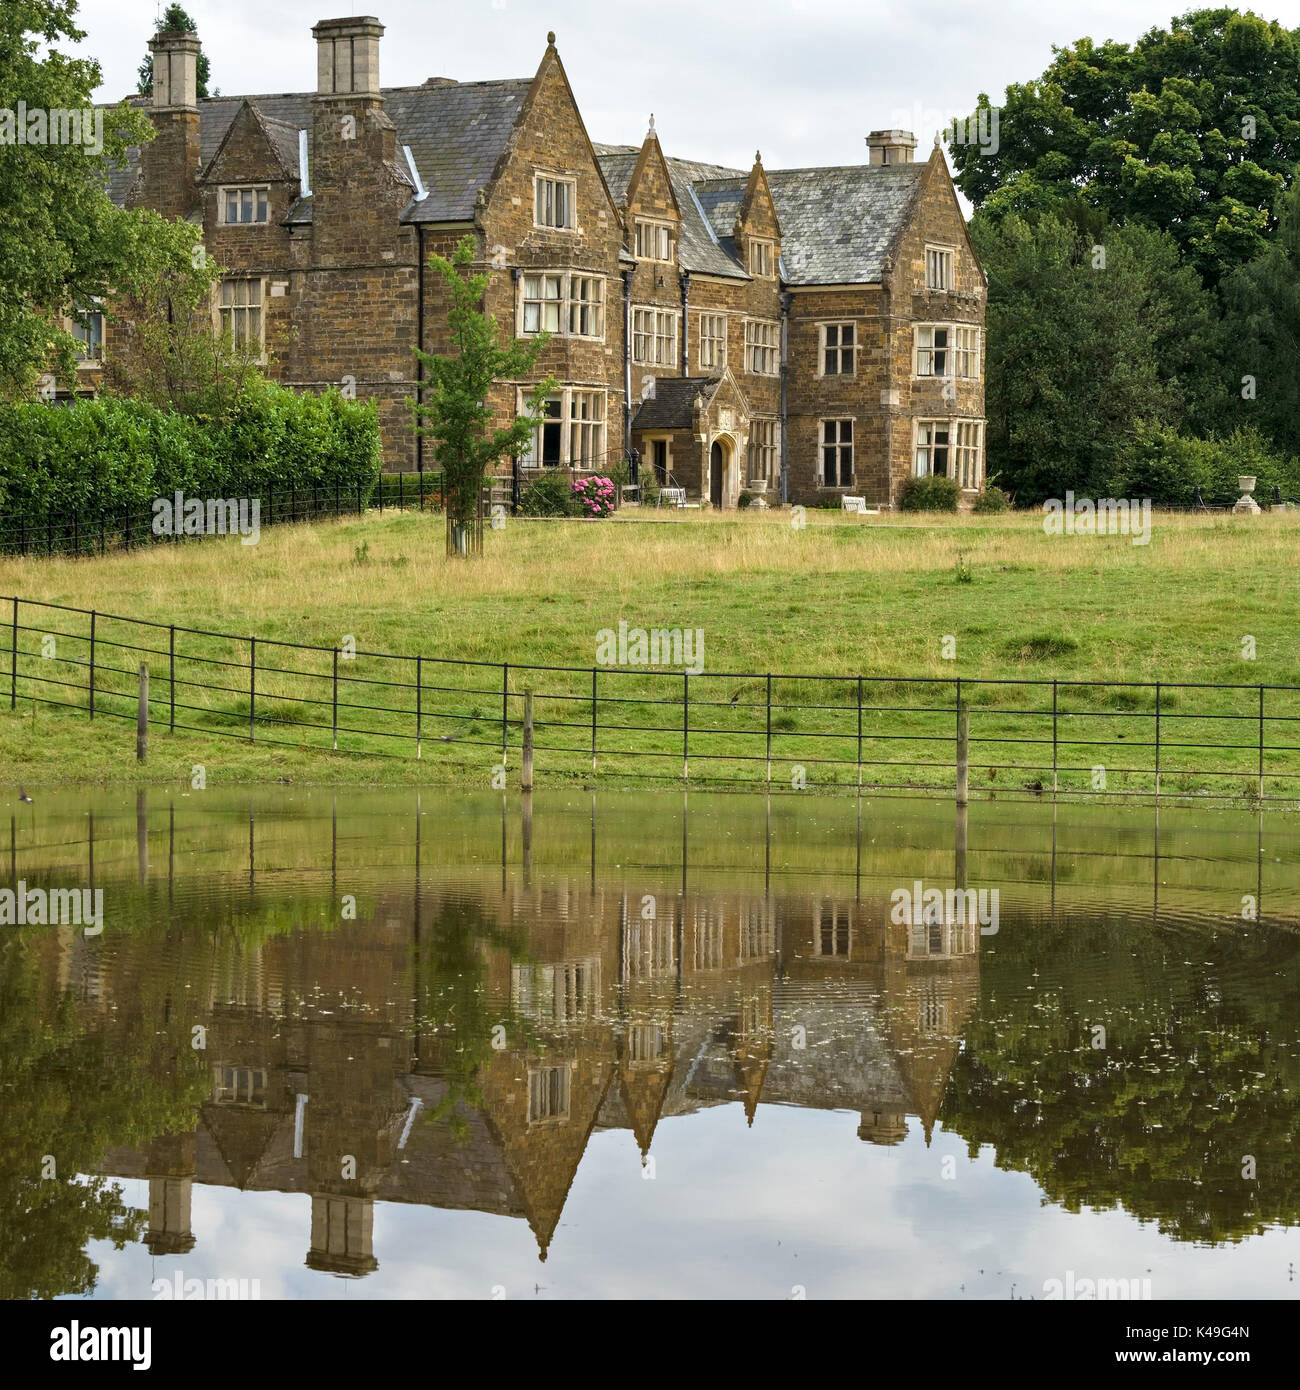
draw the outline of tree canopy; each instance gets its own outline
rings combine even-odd
[[[113,292],[134,215],[115,208],[105,190],[108,168],[124,159],[127,148],[153,137],[147,117],[123,105],[102,112],[102,146],[83,129],[80,141],[0,142],[0,396],[27,392],[39,373],[52,369],[65,376],[74,373],[75,340],[61,326],[61,317]],[[85,34],[75,26],[76,0],[20,0],[0,8],[0,110],[17,111],[21,99],[28,113],[85,112],[102,77],[95,60],[67,56],[55,46],[61,41],[78,42]]]
[[[997,150],[988,152],[975,143],[953,143],[958,185],[975,206],[996,216],[1041,211],[1075,198],[1117,220],[1166,230],[1208,283],[1214,283],[1263,249],[1276,224],[1280,198],[1300,157],[1300,37],[1279,24],[1226,7],[1190,11],[1165,29],[1153,28],[1133,44],[1082,38],[1059,49],[1041,78],[1008,86],[1000,112]],[[978,107],[992,105],[984,93]]]

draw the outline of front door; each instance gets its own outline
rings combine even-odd
[[[712,506],[720,509],[723,504],[723,490],[724,462],[722,445],[718,442],[714,442],[711,447],[710,472],[710,501]]]

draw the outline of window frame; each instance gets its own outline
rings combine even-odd
[[[856,377],[856,360],[860,345],[856,320],[834,320],[818,324],[818,377]],[[827,371],[828,356],[833,351],[836,355],[840,365],[837,371]],[[846,347],[843,342],[843,333],[847,328],[853,335],[852,343]],[[834,347],[829,344],[829,336],[832,329],[836,332],[838,340]],[[843,370],[844,357],[847,352],[850,364],[848,371]]]
[[[250,183],[246,184],[222,185],[218,187],[218,225],[243,228],[270,225],[270,183]],[[238,218],[232,220],[228,215],[228,201],[231,195],[253,194],[253,212],[263,211],[266,215],[245,220]]]
[[[699,314],[698,322],[699,338],[699,366],[704,369],[722,370],[727,366],[728,350],[728,314],[721,312],[701,310]],[[706,321],[713,321],[720,331],[714,334],[707,334],[705,330]],[[705,361],[705,343],[711,344],[714,350],[712,361]],[[720,344],[720,355],[717,350]]]
[[[912,458],[910,472],[911,477],[942,476],[953,478],[964,493],[977,493],[983,488],[986,473],[986,417],[952,415],[948,416],[922,416],[914,418],[912,436]],[[940,448],[946,451],[946,467],[944,474],[935,474],[933,452]],[[922,444],[920,436],[922,430],[929,427],[944,434],[943,442],[933,438]],[[923,449],[927,451],[926,470],[920,472],[919,455]],[[973,441],[963,441],[963,432],[974,435]],[[962,483],[962,467],[967,469],[966,476],[970,481]]]
[[[631,359],[634,364],[642,366],[674,368],[679,366],[678,358],[680,339],[680,311],[657,305],[643,305],[632,305],[632,346]],[[656,356],[638,356],[638,340],[644,340]],[[638,328],[638,316],[651,315],[652,325],[650,329]],[[668,342],[667,355],[661,358],[658,354],[665,338]],[[671,322],[671,334],[662,333],[663,321]]]
[[[759,278],[774,278],[776,271],[776,244],[773,238],[749,237],[747,243],[747,252],[746,267],[750,275]],[[757,267],[756,260],[760,263]]]
[[[955,246],[926,242],[924,249],[925,262],[924,273],[924,286],[927,291],[939,293],[949,293],[955,288]],[[932,256],[938,258],[934,263],[943,266],[943,284],[935,283],[931,276]]]
[[[539,169],[534,169],[533,229],[551,231],[578,231],[577,206],[577,177],[573,175]],[[562,187],[567,190],[566,205],[567,220],[562,223],[541,220],[540,215],[543,203],[542,190],[544,183],[556,188]],[[551,206],[557,201],[552,193]]]
[[[529,447],[519,455],[520,470],[541,476],[546,470],[588,472],[603,469],[609,450],[609,389],[602,385],[565,383],[543,401],[543,411],[555,404],[556,413],[543,415],[531,433]],[[558,452],[554,463],[546,463],[545,432],[548,426],[559,426]],[[578,452],[581,458],[595,460],[590,463],[574,463],[574,428],[590,442]],[[523,414],[528,388],[517,387],[516,416]],[[582,405],[596,408],[596,414],[584,415],[574,412]]]
[[[76,342],[85,345],[85,351],[75,350],[77,370],[90,370],[102,367],[105,355],[104,344],[106,316],[101,305],[97,299],[90,305],[72,310],[69,321],[69,331]],[[98,319],[98,336],[89,332],[89,322],[93,319]],[[83,338],[78,336],[78,327],[85,327],[87,336]]]
[[[753,318],[746,318],[744,322],[745,344],[744,371],[752,375],[768,377],[776,377],[780,375],[781,360],[780,323],[776,320]],[[762,371],[755,366],[757,351],[772,354],[772,371]],[[760,329],[771,330],[773,342],[760,342],[750,331]]]
[[[676,228],[670,221],[636,216],[634,220],[634,228],[632,254],[639,260],[665,264],[676,264],[677,240]],[[643,249],[643,238],[644,234],[652,234],[655,245],[653,252],[648,252]],[[661,235],[663,240],[665,254],[658,254]]]
[[[578,270],[556,270],[541,268],[524,268],[519,276],[516,315],[516,338],[531,338],[544,331],[553,337],[559,336],[594,342],[605,342],[606,277],[597,273]],[[594,309],[599,331],[593,333],[574,332],[575,311],[584,306]],[[558,291],[556,297],[529,295],[529,280],[556,281]],[[574,299],[574,285],[576,281],[590,281],[596,288],[598,297],[588,300]],[[529,306],[540,306],[537,317],[538,327],[528,328]],[[555,328],[547,328],[546,307],[555,305]],[[544,282],[539,288],[548,288]]]
[[[854,488],[856,475],[856,416],[829,416],[818,418],[818,450],[819,454],[818,481],[819,488],[826,491],[841,491]],[[827,452],[834,449],[836,456],[836,474],[839,481],[826,482]],[[849,477],[847,482],[843,480],[844,453],[847,448],[849,465]],[[828,439],[827,428],[836,426],[836,438]],[[847,441],[844,436],[844,429],[847,425],[848,429]]]
[[[982,335],[980,325],[961,321],[928,322],[914,322],[912,375],[914,379],[943,379],[977,381],[981,380],[981,361]],[[939,332],[946,333],[946,340],[942,347],[933,344],[922,344],[921,337],[926,331],[933,335]],[[934,356],[940,353],[944,355],[944,370],[934,369]],[[930,370],[922,371],[922,354],[928,354]],[[969,339],[968,345],[963,346],[964,337]]]
[[[217,282],[214,309],[218,334],[224,337],[228,313],[232,342],[238,347],[248,348],[247,338],[242,342],[234,330],[235,316],[238,311],[247,312],[256,307],[259,334],[257,342],[258,353],[253,360],[258,363],[266,363],[266,277],[257,275],[226,275]],[[256,284],[258,288],[258,300],[256,304],[224,304],[225,286],[241,285],[251,286]]]
[[[770,484],[776,478],[779,468],[779,423],[776,416],[752,417],[747,462],[747,480],[752,483],[759,482]],[[770,431],[770,442],[766,442],[759,434],[759,430]]]

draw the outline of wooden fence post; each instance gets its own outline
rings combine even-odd
[[[137,719],[137,762],[144,763],[147,758],[149,679],[148,665],[141,661],[139,668],[139,681]]]
[[[534,730],[533,713],[533,695],[531,691],[526,691],[524,697],[524,718],[521,772],[521,792],[531,792],[533,787]]]

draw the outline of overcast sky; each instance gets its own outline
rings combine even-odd
[[[943,0],[921,5],[894,0],[655,0],[644,5],[595,0],[388,0],[351,8],[319,0],[184,0],[212,64],[211,84],[227,95],[313,90],[316,81],[312,23],[370,10],[386,25],[380,61],[383,86],[415,85],[434,75],[466,80],[530,76],[542,58],[548,29],[556,31],[558,47],[593,141],[640,144],[651,111],[667,153],[746,167],[758,147],[770,168],[862,162],[868,130],[898,126],[914,129],[923,151],[949,116],[970,111],[981,89],[998,101],[1007,83],[1038,76],[1051,59],[1051,48],[1085,35],[1130,41],[1188,8],[1163,0],[1080,0],[1069,5],[1007,0],[996,6]],[[156,0],[81,0],[82,50],[100,61],[105,79],[95,98],[113,101],[135,89],[136,73],[161,8]],[[1300,0],[1264,0],[1257,13],[1300,27]]]

